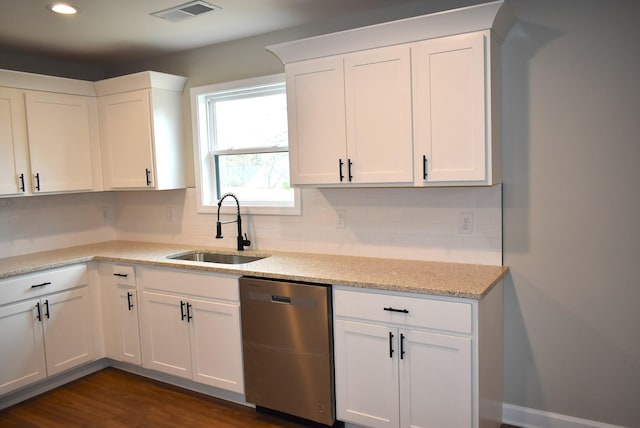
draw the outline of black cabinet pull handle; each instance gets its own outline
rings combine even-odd
[[[132,300],[131,300],[133,295],[132,294],[131,292],[127,292],[127,296],[128,310],[131,311],[133,307]]]
[[[24,178],[24,174],[21,173],[19,176],[20,184],[19,189],[21,192],[25,192],[26,191]]]
[[[382,310],[393,312],[395,312],[407,314],[410,312],[406,309],[398,309],[391,307],[386,307]]]
[[[187,322],[191,322],[189,321],[194,317],[191,314],[191,309],[192,305],[189,303],[187,303],[186,306],[187,318]]]
[[[48,320],[49,319],[50,319],[49,302],[48,300],[45,300],[44,305],[46,309],[46,313],[45,314]]]
[[[38,302],[36,303],[37,313],[37,320],[41,322],[42,321],[41,312],[40,303]]]
[[[401,333],[400,336],[400,359],[403,359],[404,355],[405,355],[404,344],[405,335]]]
[[[392,332],[389,332],[389,357],[392,358],[393,358],[394,349],[393,348],[393,338],[394,336]]]
[[[184,310],[186,303],[182,301],[180,302],[181,320],[184,320],[185,318],[185,314]]]
[[[340,182],[343,182],[344,178],[343,171],[343,167],[344,163],[342,159],[339,159],[339,176]]]
[[[428,161],[426,155],[423,155],[423,179],[426,180],[427,178],[428,173],[426,172],[428,171],[427,167]]]
[[[151,171],[147,168],[145,169],[146,179],[146,185],[149,186],[151,185],[150,175]]]
[[[51,282],[44,282],[42,283],[33,285],[32,284],[30,288],[37,288],[42,287],[47,285],[51,285]]]
[[[348,159],[348,181],[351,182],[352,182],[352,177],[353,179],[352,172],[352,163],[351,159]]]
[[[35,176],[36,183],[35,184],[35,190],[39,191],[41,190],[40,185],[40,178],[39,173],[36,173]]]
[[[128,274],[116,273],[114,273],[113,276],[121,277],[123,278],[127,278],[128,276]]]

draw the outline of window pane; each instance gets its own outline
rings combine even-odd
[[[277,152],[273,153],[262,153],[235,155],[217,155],[217,160],[219,183],[219,195],[229,192],[234,192],[243,203],[250,202],[267,205],[273,205],[278,201],[278,205],[287,204],[293,205],[293,191],[290,187],[289,170],[289,152]]]
[[[220,99],[215,99],[213,103],[215,122],[214,150],[241,149],[263,147],[288,147],[286,96],[284,93],[268,94],[248,97]]]

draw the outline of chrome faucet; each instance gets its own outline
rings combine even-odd
[[[236,222],[238,231],[237,242],[237,251],[243,251],[245,246],[250,246],[251,244],[250,239],[249,241],[245,232],[244,237],[243,236],[241,222],[240,209],[240,205],[237,197],[232,193],[225,193],[220,199],[218,203],[217,219],[216,226],[217,230],[216,239],[220,239],[223,238],[222,231],[222,224],[232,223]],[[220,221],[220,209],[222,205],[223,200],[228,197],[232,197],[235,201],[237,206],[237,216],[236,220],[232,220],[223,222]]]

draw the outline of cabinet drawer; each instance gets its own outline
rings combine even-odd
[[[472,334],[472,309],[470,303],[445,301],[418,297],[408,297],[389,294],[370,293],[365,291],[353,291],[341,289],[334,289],[334,313],[336,317],[362,319],[410,327],[418,327],[450,331],[468,334]]]
[[[140,272],[141,284],[145,289],[165,291],[186,295],[197,296],[239,302],[239,285],[238,280],[239,276],[220,274],[195,274],[190,272],[158,269],[145,269]]]
[[[32,274],[21,275],[13,278],[0,281],[0,305],[16,301],[22,300],[77,287],[88,284],[87,266],[83,264],[56,269],[54,269]]]
[[[135,268],[133,266],[117,265],[113,265],[113,271],[114,283],[117,285],[122,285],[134,287],[136,286]]]

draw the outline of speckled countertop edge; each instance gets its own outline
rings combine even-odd
[[[43,270],[92,261],[104,261],[223,273],[347,286],[392,291],[473,299],[482,299],[508,272],[508,267],[485,265],[421,261],[273,251],[243,251],[244,255],[269,256],[260,260],[244,264],[231,265],[184,261],[168,259],[167,256],[197,250],[206,250],[230,254],[240,254],[230,249],[179,244],[124,241],[111,241],[0,259],[0,279]]]

